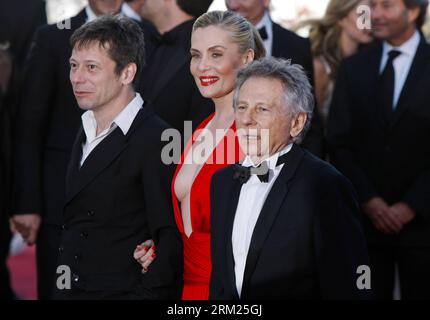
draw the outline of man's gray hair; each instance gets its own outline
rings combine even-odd
[[[314,105],[314,98],[312,92],[312,88],[307,76],[302,66],[295,64],[291,64],[290,60],[270,57],[266,57],[259,60],[255,60],[246,67],[239,71],[237,78],[233,105],[235,109],[238,102],[240,89],[247,80],[253,77],[275,79],[280,81],[284,89],[284,93],[287,110],[286,112],[296,115],[300,113],[306,113],[307,119],[303,129],[299,136],[294,139],[294,142],[300,143],[303,139],[310,126],[312,118]]]

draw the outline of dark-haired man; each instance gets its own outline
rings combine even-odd
[[[71,34],[82,25],[104,14],[120,13],[123,0],[89,0],[87,6],[69,20],[62,23],[42,26],[36,30],[35,35],[26,64],[24,82],[20,91],[20,103],[17,111],[13,163],[12,221],[15,227],[29,244],[37,243],[38,299],[49,299],[54,283],[56,260],[58,250],[59,236],[61,231],[66,169],[75,135],[79,127],[81,112],[76,103],[68,76],[69,72],[69,59],[71,52],[69,41]]]
[[[162,145],[161,134],[168,127],[154,112],[151,104],[143,101],[139,93],[134,92],[133,83],[144,60],[143,34],[138,25],[126,18],[106,16],[86,24],[74,32],[71,39],[73,50],[70,59],[70,79],[79,107],[86,111],[82,116],[82,126],[73,147],[66,180],[66,198],[64,210],[64,221],[59,250],[58,266],[65,266],[71,275],[71,288],[61,287],[61,279],[57,280],[56,298],[64,299],[178,299],[181,293],[182,255],[181,240],[174,221],[169,189],[172,171],[163,165],[160,157]],[[157,246],[157,260],[149,272],[142,274],[140,266],[133,258],[133,252],[138,244],[149,238],[154,239]]]

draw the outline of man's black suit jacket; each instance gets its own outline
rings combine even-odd
[[[378,102],[379,71],[382,53],[382,44],[345,60],[339,70],[328,123],[328,139],[330,146],[330,156],[334,165],[349,178],[357,190],[360,204],[376,196],[382,197],[390,205],[400,201],[405,202],[417,213],[417,217],[405,227],[398,236],[386,236],[376,230],[366,216],[365,224],[369,242],[375,244],[392,244],[420,246],[430,246],[430,143],[430,47],[421,36],[421,40],[392,118],[388,122],[381,107]]]
[[[370,292],[357,290],[357,268],[361,265],[369,265],[366,244],[359,219],[358,207],[354,191],[349,181],[330,165],[315,157],[297,145],[293,145],[286,162],[266,199],[254,229],[247,257],[242,289],[241,299],[353,299],[366,298]],[[238,299],[235,281],[234,263],[232,247],[232,229],[241,188],[241,184],[233,179],[234,165],[218,171],[213,177],[211,188],[211,248],[213,268],[211,278],[210,297],[214,299]]]
[[[118,127],[91,152],[81,167],[82,144],[85,140],[85,134],[82,127],[74,145],[67,174],[66,195],[64,211],[64,223],[59,252],[58,265],[68,265],[72,271],[72,290],[56,291],[57,298],[76,299],[112,298],[179,299],[182,291],[182,242],[174,220],[171,198],[170,186],[173,170],[162,163],[161,152],[163,145],[161,138],[162,131],[168,127],[161,119],[154,114],[152,106],[146,105],[138,113],[127,135]],[[141,267],[132,256],[136,245],[147,239],[154,239],[157,246],[157,257],[146,274],[141,273]]]

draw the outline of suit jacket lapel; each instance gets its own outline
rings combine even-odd
[[[123,151],[126,146],[126,139],[119,127],[117,127],[114,131],[107,136],[104,140],[100,142],[88,156],[76,175],[74,180],[70,185],[70,189],[66,197],[66,204],[70,201],[86,186],[91,182]],[[80,166],[80,156],[79,159],[74,165]]]
[[[293,177],[303,157],[304,153],[300,147],[293,145],[293,147],[289,152],[287,162],[282,169],[277,179],[274,183],[263,206],[253,232],[246,262],[241,297],[246,300],[247,289],[250,283],[251,278],[256,266],[265,241],[277,216],[280,212],[280,209],[283,202],[288,193],[289,187],[289,182]]]
[[[227,275],[229,285],[229,289],[234,295],[235,299],[239,299],[239,297],[236,286],[235,273],[235,266],[232,245],[232,234],[234,219],[239,199],[241,188],[242,185],[237,181],[239,180],[234,180],[231,186],[231,190],[227,193],[231,195],[229,199],[226,204],[226,219],[225,223],[226,227],[225,234],[225,241],[227,269],[228,274]],[[232,169],[232,178],[234,172]]]
[[[414,89],[418,84],[420,80],[423,73],[427,71],[425,67],[427,63],[426,60],[428,60],[427,45],[422,35],[421,38],[420,43],[418,47],[409,72],[406,80],[401,92],[396,109],[391,120],[390,125],[394,126],[397,122],[406,109],[411,105],[415,98],[413,96],[415,91]]]
[[[151,106],[147,106],[139,111],[130,128],[126,137],[123,133],[119,126],[94,148],[94,149],[88,156],[80,169],[79,169],[82,152],[82,135],[85,137],[82,127],[80,132],[73,148],[71,164],[69,168],[70,176],[68,173],[68,185],[66,197],[66,204],[72,200],[82,189],[90,183],[110,165],[121,153],[128,145],[128,140],[136,128],[140,126],[146,117],[153,113],[153,110]]]

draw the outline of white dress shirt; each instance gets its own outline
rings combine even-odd
[[[82,145],[82,157],[80,163],[81,166],[96,146],[118,127],[120,128],[124,135],[126,135],[132,124],[137,114],[142,107],[144,102],[139,93],[137,93],[134,99],[117,115],[108,128],[103,131],[98,135],[96,135],[97,125],[93,111],[89,110],[81,115],[83,127],[86,137],[86,141]]]
[[[232,244],[235,267],[236,286],[239,296],[241,295],[245,266],[249,248],[254,229],[265,201],[284,164],[276,166],[277,161],[279,156],[289,152],[292,147],[292,143],[279,152],[266,159],[269,169],[269,183],[262,183],[256,174],[252,174],[249,180],[242,186],[234,219],[232,235]],[[252,166],[256,167],[248,155],[243,161],[242,165],[247,167]]]
[[[266,50],[266,56],[268,57],[272,56],[273,35],[273,28],[272,21],[270,17],[269,13],[267,10],[262,18],[255,26],[257,30],[262,28],[265,27],[267,34],[268,38],[262,42],[264,42],[264,46]]]
[[[121,8],[121,12],[123,15],[136,20],[141,21],[141,17],[128,5],[129,4],[123,3]],[[98,17],[97,16],[88,4],[85,8],[86,13],[87,17],[87,21],[85,22],[90,22],[96,19]]]
[[[395,81],[393,103],[393,109],[395,109],[401,94],[401,92],[405,83],[418,47],[420,42],[420,34],[416,30],[412,37],[400,46],[398,47],[394,47],[385,41],[383,44],[383,52],[380,67],[380,75],[385,68],[388,58],[388,53],[392,50],[398,50],[401,54],[393,61],[393,65],[395,73]]]

